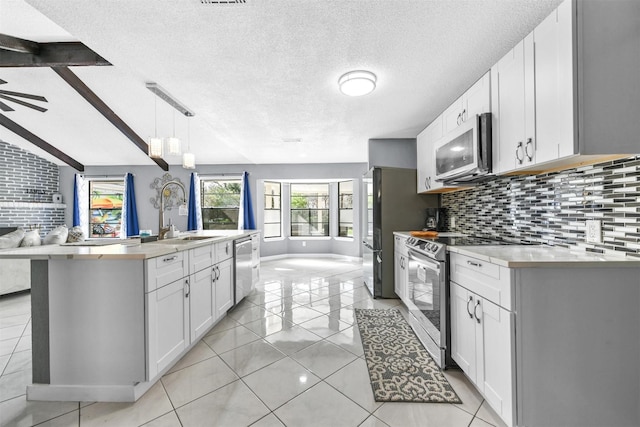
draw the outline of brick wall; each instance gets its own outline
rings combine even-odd
[[[65,223],[65,204],[52,204],[52,197],[54,193],[59,193],[59,171],[58,166],[27,151],[0,140],[0,227],[22,227],[26,229],[34,227],[40,228],[43,236],[54,227]]]

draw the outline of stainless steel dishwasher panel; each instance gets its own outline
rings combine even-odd
[[[252,248],[251,237],[234,240],[235,278],[234,297],[234,305],[240,302],[244,297],[250,293],[253,288],[252,271]]]

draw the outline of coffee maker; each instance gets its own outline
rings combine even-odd
[[[427,208],[426,211],[425,230],[430,231],[446,231],[447,227],[446,216],[446,208]]]

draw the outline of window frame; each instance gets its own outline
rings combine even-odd
[[[289,214],[289,238],[316,239],[314,238],[324,239],[332,237],[331,228],[331,186],[329,182],[310,182],[306,183],[294,182],[289,183],[289,204],[288,208]],[[293,198],[298,196],[294,196],[294,188],[297,186],[326,186],[326,208],[294,208]],[[322,234],[294,234],[294,225],[301,224],[305,224],[294,221],[294,212],[299,212],[301,211],[307,211],[309,220],[305,223],[309,225],[309,230],[311,230],[311,224],[317,225],[321,224],[326,231]],[[325,212],[327,217],[326,221],[318,222],[311,222],[312,210],[318,213]],[[309,196],[305,195],[307,200],[314,197],[313,195]],[[318,193],[316,193],[315,197],[319,199]]]
[[[263,239],[282,239],[283,237],[283,182],[272,180],[263,180],[263,198],[264,198],[262,210]],[[266,213],[271,211],[279,211],[279,222],[266,222]],[[277,236],[267,235],[266,228],[267,224],[271,225],[275,224],[279,224],[279,232]],[[278,197],[279,201],[278,209],[272,208],[267,208],[267,196],[274,197]],[[267,184],[276,185],[279,187],[279,195],[266,194]]]
[[[200,186],[200,208],[203,221],[202,220],[203,230],[237,230],[239,226],[240,216],[239,218],[242,193],[242,175],[229,175],[227,176],[199,176]],[[205,204],[205,196],[215,193],[205,192],[205,186],[207,182],[230,182],[237,183],[239,187],[239,191],[236,193],[224,193],[224,195],[233,195],[238,194],[238,204],[234,207],[207,207]],[[226,226],[223,228],[215,227],[221,225],[214,222],[207,222],[207,218],[213,217],[207,212],[211,212],[208,210],[217,210],[221,212],[226,211],[235,211],[235,222],[232,222],[230,226]],[[213,224],[212,228],[208,227],[209,224]]]
[[[354,209],[353,205],[354,201],[354,192],[355,184],[354,180],[338,180],[337,183],[337,195],[338,199],[337,204],[337,229],[336,238],[345,239],[354,239]],[[343,201],[342,198],[343,194],[345,195],[350,194],[351,198],[351,208],[343,208],[342,205]],[[341,235],[341,228],[343,223],[346,224],[351,224],[350,231],[351,229],[351,235]],[[351,221],[342,221],[342,212],[347,210],[351,211]],[[350,193],[341,193],[341,184],[345,184],[347,183],[351,184]]]
[[[86,177],[88,191],[87,192],[88,201],[87,210],[88,216],[86,234],[88,239],[122,239],[124,211],[124,202],[126,185],[124,177],[114,176],[112,177],[96,178]],[[95,198],[93,189],[95,184],[122,184],[122,193],[105,193],[101,195],[121,195],[121,201],[120,208],[93,208],[93,201]],[[111,212],[120,210],[117,223],[113,221],[95,222],[93,220],[95,211],[103,210]],[[117,224],[119,228],[117,230],[117,235],[105,236],[105,233],[98,233],[94,236],[94,225],[100,225],[103,227],[112,224]],[[99,192],[97,195],[100,196]]]

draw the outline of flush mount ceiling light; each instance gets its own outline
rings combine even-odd
[[[342,93],[349,96],[362,96],[370,93],[375,89],[377,80],[376,75],[368,71],[362,70],[357,70],[348,72],[341,76],[338,81],[339,86]]]

